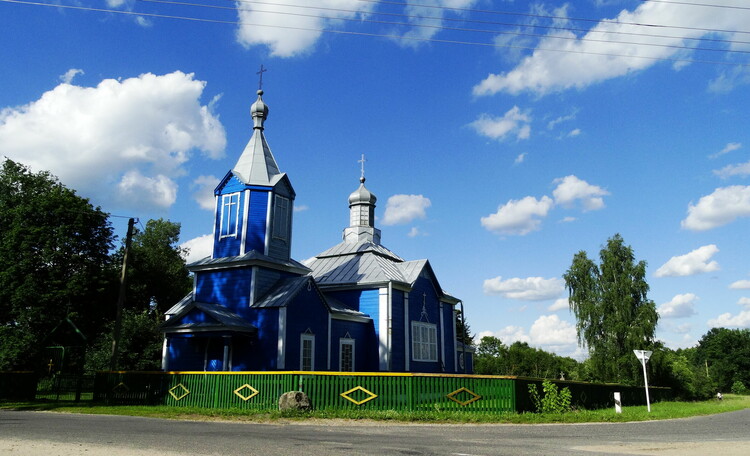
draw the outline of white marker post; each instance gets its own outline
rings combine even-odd
[[[650,403],[647,378],[646,364],[652,354],[652,351],[642,350],[632,350],[636,356],[640,361],[643,367],[645,388],[647,405],[648,412],[650,413],[651,409],[650,408]]]
[[[614,392],[615,411],[619,414],[622,413],[621,394],[620,392]]]

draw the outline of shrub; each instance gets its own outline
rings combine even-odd
[[[555,384],[548,380],[544,380],[542,384],[543,396],[540,395],[536,384],[529,384],[529,395],[536,408],[538,413],[564,413],[571,410],[571,402],[572,396],[569,388],[565,387],[560,390]]]
[[[738,380],[733,383],[731,387],[731,392],[734,394],[739,394],[741,395],[748,394],[748,390],[744,384],[740,381]]]

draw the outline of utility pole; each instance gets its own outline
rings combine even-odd
[[[129,218],[124,253],[121,276],[118,298],[116,308],[116,314],[114,331],[112,345],[112,351],[110,363],[110,370],[117,370],[119,352],[119,344],[121,335],[122,315],[126,294],[126,276],[129,256],[129,252],[131,245],[135,220],[134,218]]]

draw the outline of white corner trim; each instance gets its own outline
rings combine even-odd
[[[388,346],[389,338],[389,317],[388,313],[389,307],[389,297],[388,288],[384,287],[379,289],[379,314],[378,318],[379,352],[379,371],[388,371],[389,365],[389,351],[390,347]]]
[[[267,195],[267,209],[265,229],[264,250],[264,256],[269,254],[271,234],[272,228],[271,219],[273,198],[273,192],[268,190]]]
[[[246,238],[248,230],[249,210],[250,194],[250,190],[246,189],[244,192],[244,197],[243,212],[240,241],[241,242],[240,249],[240,255],[244,255],[246,251]]]

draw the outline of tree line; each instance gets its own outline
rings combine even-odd
[[[6,158],[0,169],[0,370],[37,370],[48,361],[40,359],[47,346],[79,346],[86,356],[68,361],[68,368],[95,370],[108,368],[112,341],[112,331],[124,249],[114,234],[109,215],[64,185],[46,171],[33,172],[21,164]],[[180,225],[163,219],[149,221],[134,232],[127,278],[128,285],[123,320],[120,367],[126,369],[158,369],[162,340],[158,327],[164,312],[188,292],[192,285],[184,260],[185,252],[178,245]]]
[[[750,384],[750,329],[712,328],[693,348],[672,350],[654,338],[659,316],[653,301],[648,298],[649,287],[646,281],[646,261],[636,261],[633,249],[626,245],[622,237],[617,233],[601,248],[598,265],[584,250],[575,254],[570,267],[563,276],[569,293],[570,308],[576,319],[576,327],[579,346],[588,350],[588,358],[582,362],[548,353],[518,341],[507,347],[496,337],[483,337],[477,348],[475,365],[477,373],[552,378],[564,378],[571,380],[620,383],[638,385],[643,383],[642,369],[632,350],[649,350],[654,353],[648,363],[650,385],[671,386],[678,397],[686,399],[708,398],[718,392],[745,392]]]

